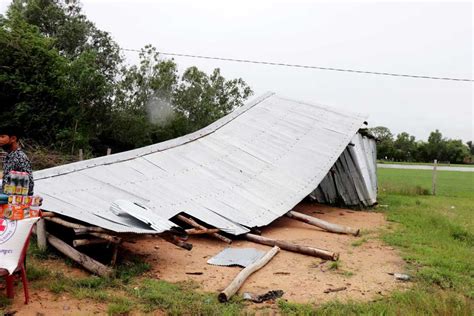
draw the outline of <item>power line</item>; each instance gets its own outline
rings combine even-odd
[[[183,57],[203,59],[236,62],[258,64],[289,67],[322,70],[344,72],[363,74],[380,75],[387,76],[412,78],[421,79],[443,80],[452,81],[470,82],[474,82],[473,79],[442,77],[416,75],[395,73],[381,72],[359,70],[316,66],[296,64],[282,63],[241,59],[228,58],[186,54],[165,52],[156,52],[163,55]],[[141,52],[141,50],[124,48],[120,49],[124,51]]]

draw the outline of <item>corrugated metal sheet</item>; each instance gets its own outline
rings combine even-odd
[[[326,176],[319,185],[310,195],[310,197],[320,203],[336,204],[340,204],[348,206],[354,206],[367,207],[376,204],[377,190],[376,163],[376,144],[375,140],[357,133]]]
[[[44,208],[118,232],[151,232],[152,228],[142,223],[138,225],[129,218],[125,220],[109,209],[114,201],[121,199],[144,205],[164,219],[169,219],[179,213],[184,212],[226,232],[237,235],[247,232],[250,227],[266,225],[287,212],[317,187],[367,118],[358,114],[350,114],[323,106],[291,100],[271,94],[267,94],[201,130],[177,139],[130,151],[35,172],[36,193],[44,196]]]

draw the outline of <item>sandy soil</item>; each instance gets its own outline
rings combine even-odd
[[[328,233],[307,224],[286,218],[281,218],[262,230],[262,235],[267,237],[286,240],[333,251],[340,253],[340,267],[336,270],[329,269],[331,262],[299,254],[282,251],[265,267],[251,276],[244,284],[240,291],[262,294],[270,290],[282,289],[285,293],[283,298],[294,302],[319,304],[336,298],[342,300],[353,299],[366,301],[385,295],[392,290],[406,286],[387,273],[403,272],[404,262],[393,248],[384,245],[375,238],[379,229],[386,227],[386,222],[380,213],[353,211],[306,203],[302,203],[295,210],[336,223],[361,228],[364,232],[362,237],[358,237]],[[195,280],[204,291],[218,292],[228,285],[242,268],[236,267],[220,267],[207,264],[207,260],[221,251],[228,245],[216,239],[202,236],[192,236],[189,241],[195,246],[190,252],[153,238],[142,240],[135,244],[127,244],[128,249],[138,253],[148,254],[147,260],[153,264],[153,271],[156,278],[172,282]],[[269,247],[245,241],[234,241],[231,246],[240,248],[251,247],[268,251]],[[361,238],[368,240],[356,248],[350,244]],[[346,290],[325,294],[324,290],[345,287]],[[189,275],[196,272],[202,272],[202,275]]]
[[[330,268],[331,262],[299,254],[283,251],[276,255],[269,264],[251,276],[244,284],[239,293],[248,292],[262,294],[270,290],[282,289],[285,293],[283,298],[293,302],[319,304],[335,299],[344,301],[350,299],[365,301],[377,299],[396,289],[406,288],[409,284],[396,281],[388,272],[403,272],[404,262],[393,248],[384,245],[375,238],[380,230],[388,226],[381,213],[354,211],[306,203],[301,203],[295,210],[333,222],[362,229],[363,233],[361,237],[342,235],[325,232],[315,227],[287,218],[281,218],[262,230],[262,236],[291,241],[340,253],[340,267],[335,270]],[[192,236],[189,240],[195,247],[190,251],[186,251],[158,238],[143,238],[132,244],[126,243],[125,247],[129,250],[145,256],[146,260],[152,264],[152,271],[146,275],[171,282],[192,280],[199,284],[202,291],[218,292],[228,285],[242,268],[236,267],[220,267],[207,264],[207,260],[229,246],[219,240],[205,236]],[[31,302],[25,307],[20,287],[17,292],[13,305],[8,310],[18,312],[14,315],[79,315],[106,314],[107,305],[87,300],[76,300],[67,295],[57,296],[46,291],[37,290],[30,284]],[[267,251],[269,247],[237,239],[230,247],[251,247]],[[67,275],[76,276],[88,275],[84,272],[62,264],[58,267]],[[345,287],[346,290],[324,294],[324,290]],[[361,245],[356,247],[350,244],[361,239],[365,240]],[[203,275],[189,275],[198,271]]]

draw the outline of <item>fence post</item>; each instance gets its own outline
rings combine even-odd
[[[111,150],[112,152],[111,148],[107,148],[107,155],[111,155]]]
[[[79,160],[82,161],[84,157],[83,156],[83,149],[79,149]]]
[[[437,159],[435,159],[434,162],[433,168],[432,185],[432,195],[436,195],[436,180],[437,164]]]

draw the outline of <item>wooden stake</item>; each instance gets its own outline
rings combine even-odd
[[[311,247],[294,244],[286,241],[278,240],[273,239],[248,233],[244,235],[247,240],[257,243],[272,246],[277,246],[285,250],[317,257],[327,260],[335,261],[339,258],[339,254],[325,250]]]
[[[239,273],[227,288],[218,295],[218,299],[221,303],[226,302],[236,293],[248,277],[253,273],[260,269],[268,263],[278,252],[281,249],[275,245],[271,250],[267,252],[264,256],[252,264],[248,266],[241,271]]]
[[[45,221],[44,219],[40,219],[36,224],[36,229],[37,243],[38,247],[41,251],[45,251],[47,248],[47,234],[45,226]]]
[[[192,219],[190,218],[188,218],[182,215],[177,215],[177,218],[182,221],[194,227],[199,230],[207,230],[207,228],[201,225]],[[213,236],[227,243],[232,243],[232,240],[228,238],[217,233],[209,233]]]
[[[360,232],[360,229],[357,229],[336,224],[331,223],[305,214],[294,211],[289,211],[286,215],[287,217],[304,222],[311,225],[321,228],[330,232],[346,234],[351,234],[355,236],[358,236]]]
[[[82,161],[84,157],[83,153],[83,149],[79,149],[79,160]]]
[[[101,263],[78,251],[63,241],[56,237],[50,234],[47,234],[47,238],[49,243],[55,248],[62,253],[84,267],[87,270],[102,277],[106,277],[112,275],[112,270]]]
[[[436,195],[436,187],[437,165],[437,158],[436,160],[435,158],[433,167],[432,184],[432,195]]]

